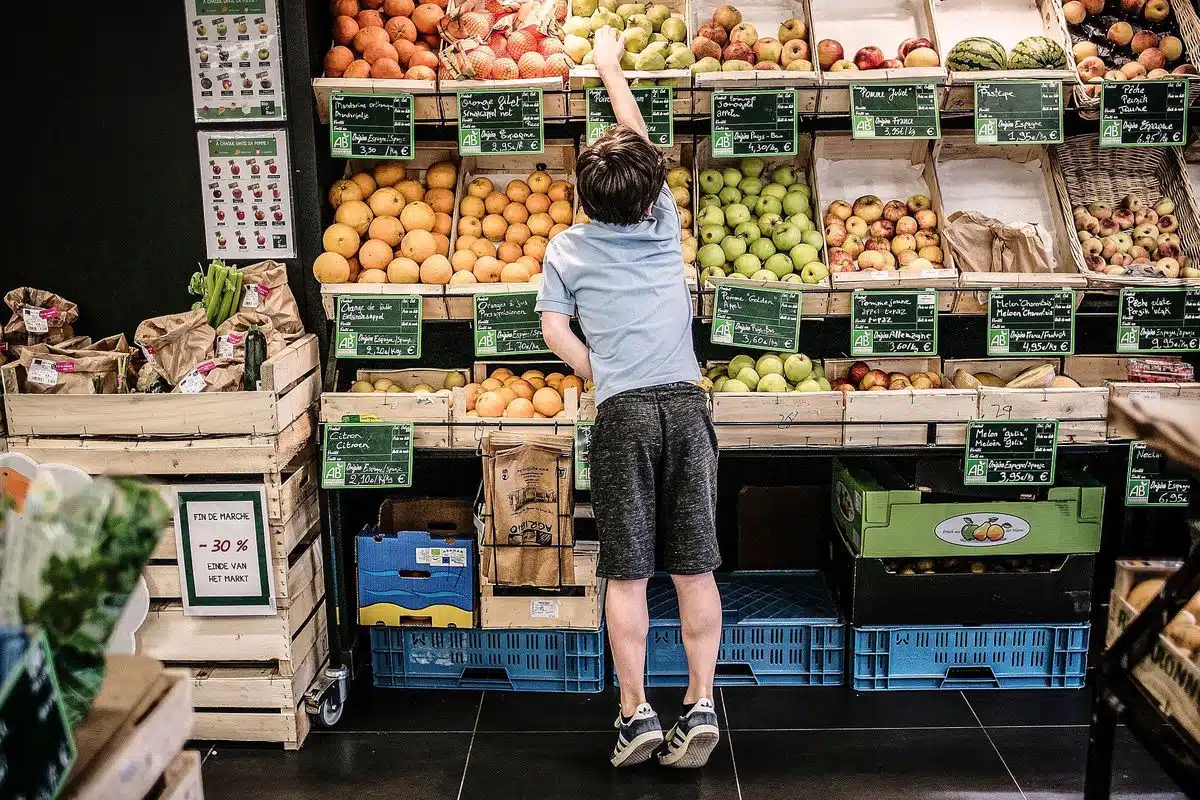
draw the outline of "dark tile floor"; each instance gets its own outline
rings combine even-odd
[[[223,745],[205,747],[204,780],[207,800],[289,800],[349,798],[356,800],[503,800],[507,798],[659,800],[777,800],[805,797],[833,800],[983,799],[1064,800],[1082,798],[1088,692],[855,693],[847,689],[728,688],[718,698],[724,739],[703,771],[672,771],[650,765],[617,772],[605,761],[613,742],[614,696],[378,690],[357,688],[340,725],[333,731],[314,731],[301,753]],[[1124,800],[1185,800],[1138,744],[1123,730],[1117,735],[1112,796]],[[665,719],[676,711],[679,690],[652,690],[650,698]]]

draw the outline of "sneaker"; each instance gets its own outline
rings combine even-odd
[[[658,753],[658,759],[661,765],[678,768],[698,768],[704,766],[719,741],[718,721],[713,702],[708,699],[700,699],[686,714],[682,715],[667,735],[664,749]]]
[[[632,766],[648,761],[656,749],[662,745],[664,738],[659,718],[647,702],[638,706],[631,718],[625,720],[619,712],[614,726],[619,731],[617,744],[610,759],[614,767]]]

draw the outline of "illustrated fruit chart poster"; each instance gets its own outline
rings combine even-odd
[[[282,130],[217,131],[198,132],[200,167],[207,258],[246,260],[295,257],[292,208],[286,132]]]
[[[236,2],[221,0],[185,0],[189,62],[193,99],[194,117],[197,122],[256,122],[285,119],[280,26],[276,0],[243,0]]]

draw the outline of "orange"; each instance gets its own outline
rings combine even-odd
[[[323,238],[323,246],[326,251],[336,253],[346,258],[354,257],[360,246],[360,235],[350,226],[341,222],[336,222],[325,231]]]
[[[461,215],[481,219],[485,214],[485,208],[483,200],[474,196],[467,196],[462,199],[459,209]]]
[[[541,236],[531,236],[524,244],[523,254],[534,259],[540,263],[544,259],[546,248],[548,243],[547,239]]]
[[[551,205],[551,200],[546,194],[536,193],[530,195],[525,204],[526,207],[530,213],[544,213],[548,211]]]
[[[508,388],[512,390],[517,397],[528,400],[532,398],[534,393],[533,387],[527,382],[520,378],[516,378],[510,383],[506,384]]]
[[[359,283],[388,283],[387,273],[380,269],[365,269],[360,272],[357,281]]]
[[[515,262],[505,264],[501,271],[500,277],[500,281],[506,283],[527,283],[531,273],[527,265]]]
[[[386,185],[372,194],[367,201],[373,214],[377,216],[388,216],[399,217],[404,207],[404,198],[397,190]]]
[[[506,404],[505,400],[494,391],[485,391],[476,398],[475,406],[474,410],[482,417],[498,417],[504,412]]]
[[[474,239],[482,235],[482,224],[480,220],[476,218],[467,216],[460,217],[457,230],[459,235],[460,240],[469,236]]]
[[[401,182],[394,187],[403,197],[406,203],[420,201],[424,199],[425,190],[419,182],[414,180],[407,180]]]
[[[507,205],[502,214],[505,220],[510,224],[523,223],[528,219],[529,211],[524,204],[512,202]]]
[[[548,387],[537,389],[532,398],[532,403],[536,411],[548,417],[552,417],[564,408],[563,400],[555,389]]]
[[[458,250],[453,255],[450,260],[455,271],[471,270],[477,258],[470,250]]]
[[[531,276],[541,272],[541,266],[537,260],[527,255],[523,255],[517,259],[513,263],[525,264],[527,267]]]
[[[393,258],[392,248],[386,243],[377,239],[369,239],[359,250],[358,259],[362,268],[368,270],[373,269],[384,270]]]
[[[425,194],[424,201],[432,207],[434,211],[448,214],[452,212],[454,204],[454,194],[452,190],[444,188],[431,188]]]
[[[364,201],[344,201],[337,209],[334,216],[335,221],[350,226],[360,237],[366,233],[374,215],[370,207]]]
[[[535,377],[528,379],[528,381],[532,387],[533,386],[535,390],[543,388],[546,386],[544,379]]]
[[[469,270],[462,270],[454,273],[449,282],[448,285],[456,285],[473,284],[478,282],[473,273]]]
[[[505,193],[509,200],[516,202],[524,203],[528,198],[531,192],[529,185],[525,181],[519,180],[512,180],[507,187]]]
[[[368,229],[369,238],[383,241],[393,248],[398,246],[405,231],[399,220],[393,217],[381,217],[374,218]]]
[[[495,257],[497,252],[496,247],[489,239],[479,239],[471,245],[470,249],[477,257]]]
[[[548,385],[557,387],[565,377],[563,373],[553,372],[546,375],[546,381]]]
[[[573,388],[582,394],[583,388],[583,381],[578,377],[574,375],[570,375],[563,378],[558,387],[561,394],[565,397],[568,390]]]
[[[351,176],[350,180],[354,182],[359,188],[363,197],[368,197],[379,187],[371,174],[366,172],[360,172]]]
[[[318,281],[322,283],[343,283],[351,280],[351,271],[349,263],[346,258],[335,252],[324,252],[316,259],[313,266],[313,272]]]
[[[487,256],[481,256],[475,263],[471,269],[477,281],[481,283],[494,283],[499,281],[500,274],[502,267],[501,263],[495,257]]]
[[[566,229],[571,226],[568,224],[559,224],[555,224],[551,229],[547,237],[551,239],[553,238]]]
[[[506,408],[505,415],[511,418],[533,418],[535,411],[534,406],[530,400],[522,397],[519,397],[510,402]]]
[[[518,398],[514,390],[509,387],[505,386],[497,390],[496,394],[504,400],[506,407]]]
[[[539,170],[530,174],[528,182],[531,191],[539,193],[546,193],[551,185],[552,181],[551,176],[545,172]]]
[[[513,372],[507,366],[493,369],[491,377],[501,381],[513,377]]]
[[[482,390],[479,384],[475,383],[470,383],[463,387],[466,405],[466,410],[470,411],[475,409],[477,399]]]
[[[564,180],[557,180],[552,182],[547,192],[551,200],[556,201],[561,200],[565,200],[569,201],[571,196],[571,189],[569,183]]]
[[[506,264],[514,262],[522,256],[522,250],[520,245],[511,241],[506,241],[501,243],[497,249],[497,258]]]
[[[448,236],[452,228],[452,218],[450,214],[439,211],[435,213],[435,221],[433,231],[439,234]]]
[[[485,198],[494,191],[494,185],[491,180],[484,176],[480,176],[473,179],[468,186],[468,195],[475,198],[481,199]]]
[[[500,381],[494,378],[488,378],[481,382],[481,387],[483,391],[494,391],[502,387],[502,385]]]
[[[504,218],[497,214],[489,214],[483,221],[482,226],[483,234],[490,240],[495,241],[499,241],[503,239],[507,230],[508,225]]]
[[[532,377],[544,378],[544,373],[539,370],[534,369],[530,369],[522,373],[520,377],[525,380],[528,380]]]
[[[406,170],[403,165],[393,161],[387,161],[379,164],[374,168],[374,179],[379,186],[383,186],[390,187],[405,179],[406,175]]]
[[[442,233],[438,232],[434,232],[433,235],[435,242],[435,252],[444,256],[449,256],[449,237]]]
[[[525,244],[530,237],[530,227],[523,223],[518,223],[509,227],[505,234],[505,239],[509,242],[515,243],[519,247]],[[522,253],[518,252],[517,257]]]
[[[437,243],[432,233],[425,230],[412,230],[405,234],[400,244],[400,254],[417,262],[421,263],[437,251]]]
[[[477,240],[477,236],[466,234],[460,234],[456,241],[456,250],[469,250],[472,244]]]
[[[438,284],[443,285],[448,283],[454,272],[450,262],[444,255],[434,254],[428,258],[421,264],[420,271],[421,282],[429,284]]]
[[[547,236],[554,223],[553,219],[547,214],[542,214],[535,214],[530,217],[527,223],[531,232],[540,236]],[[404,223],[403,217],[400,222]],[[408,229],[408,225],[404,226]]]
[[[387,274],[390,283],[417,283],[419,279],[419,265],[414,261],[407,258],[402,257],[393,259],[387,267]]]
[[[435,188],[450,189],[455,185],[457,178],[457,169],[453,163],[449,161],[441,161],[430,166],[426,172],[425,176],[425,180],[428,186]]]
[[[570,204],[566,200],[552,202],[549,211],[549,215],[554,222],[560,224],[569,224],[572,220],[573,213]]]
[[[501,214],[510,201],[506,195],[498,192],[493,192],[485,198],[484,203],[486,212],[490,214]]]
[[[416,230],[433,231],[436,220],[435,213],[429,204],[421,201],[417,201],[406,204],[398,216],[406,232],[411,232]]]

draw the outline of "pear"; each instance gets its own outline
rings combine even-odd
[[[569,35],[573,35],[586,38],[592,29],[589,18],[578,16],[572,16],[564,23],[563,28],[564,34]]]
[[[598,0],[576,0],[573,4],[572,10],[575,15],[582,17],[586,17],[590,16],[596,11],[599,6]]]
[[[753,69],[752,65],[747,61],[734,59],[726,62],[721,67],[722,71],[748,71]]]
[[[672,53],[665,62],[668,69],[687,69],[695,63],[695,56],[690,49],[685,49]]]
[[[683,42],[687,37],[686,23],[681,19],[677,17],[671,17],[662,23],[661,30],[662,34],[672,41],[677,42]]]
[[[627,21],[626,26],[627,30],[635,27],[644,29],[648,34],[652,34],[656,31],[649,17],[643,14],[638,14],[630,17]]]
[[[641,71],[662,71],[666,66],[664,57],[661,53],[655,52],[640,54],[637,59],[635,69]]]
[[[692,66],[692,73],[707,73],[721,71],[721,64],[716,58],[710,57],[703,57]]]
[[[650,42],[650,33],[641,28],[633,28],[626,32],[624,40],[624,46],[626,51],[630,53],[639,53],[646,49]]]
[[[665,21],[671,17],[670,9],[666,5],[659,3],[653,3],[647,7],[646,14],[653,24],[656,30],[660,28]]]
[[[629,20],[633,15],[646,14],[646,4],[638,3],[625,3],[617,6],[616,13],[626,20]]]

